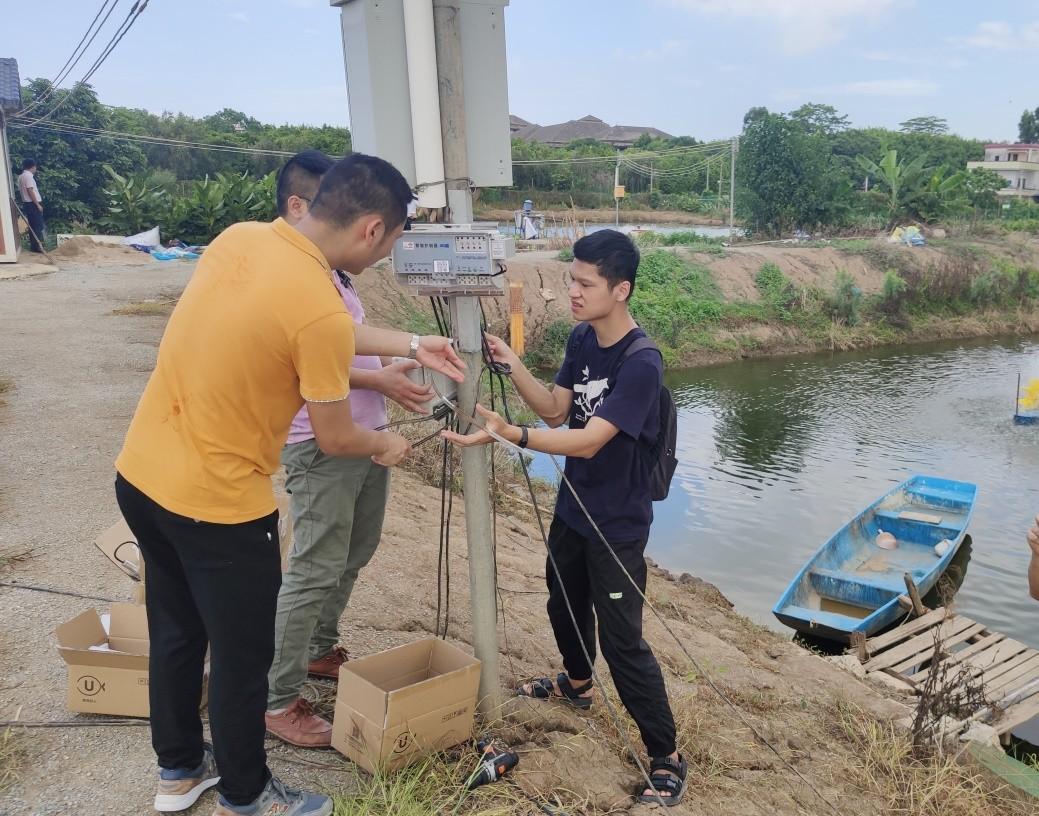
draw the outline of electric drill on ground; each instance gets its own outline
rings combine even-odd
[[[519,756],[507,747],[495,745],[492,740],[479,740],[476,745],[477,751],[481,754],[482,758],[480,766],[471,777],[468,786],[470,790],[482,785],[491,783],[503,777],[519,763]]]

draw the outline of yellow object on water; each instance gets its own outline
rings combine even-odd
[[[1023,395],[1019,399],[1019,403],[1022,408],[1028,410],[1032,410],[1039,409],[1039,379],[1033,379],[1023,390]]]

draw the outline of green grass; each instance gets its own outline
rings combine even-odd
[[[357,789],[349,792],[330,791],[334,805],[334,816],[428,816],[432,814],[462,814],[487,816],[529,812],[534,809],[514,786],[500,783],[466,791],[465,783],[477,766],[478,758],[474,750],[460,755],[433,755],[411,766],[391,773],[362,777]]]
[[[860,254],[870,249],[874,244],[874,240],[869,238],[853,238],[851,239],[835,239],[831,242],[831,246],[846,253],[856,254]]]

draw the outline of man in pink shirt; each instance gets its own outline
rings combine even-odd
[[[317,715],[300,691],[308,673],[334,680],[347,656],[339,641],[338,624],[360,569],[370,561],[379,543],[388,494],[389,470],[369,459],[328,456],[318,448],[305,406],[293,421],[282,459],[291,500],[293,546],[279,594],[275,630],[275,654],[270,671],[266,726],[270,733],[291,744],[303,747],[329,747],[332,724]],[[431,397],[428,386],[417,386],[404,373],[419,364],[412,360],[385,365],[378,357],[356,355],[351,365],[349,402],[354,423],[372,431],[387,423],[386,396],[411,411],[422,411],[420,405]],[[278,214],[292,225],[304,216],[325,172],[334,162],[322,153],[311,150],[293,156],[279,172],[277,191]],[[336,271],[334,283],[356,324],[364,323],[364,308],[347,273]]]

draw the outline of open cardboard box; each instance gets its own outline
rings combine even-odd
[[[481,665],[473,656],[442,640],[430,638],[418,641],[345,663],[341,666],[332,735],[332,746],[369,772],[390,771],[409,765],[424,754],[456,745],[470,738],[477,699]]]
[[[149,679],[148,657],[149,641],[146,610],[139,604],[113,603],[107,622],[92,607],[56,629],[59,653],[68,665],[67,701],[70,710],[89,713],[147,717],[149,713],[148,683]]]

